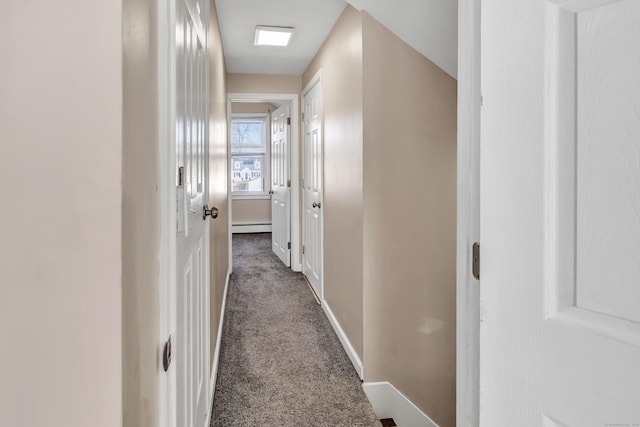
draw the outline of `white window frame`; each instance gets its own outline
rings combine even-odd
[[[270,121],[268,113],[231,113],[231,125],[235,119],[259,119],[264,122],[263,131],[263,138],[265,146],[265,158],[263,164],[263,191],[259,192],[253,191],[252,192],[244,191],[240,192],[236,191],[231,191],[232,199],[270,199],[269,191],[271,186],[270,168],[271,170],[270,135]],[[239,155],[232,152],[234,146],[230,145],[230,154],[229,176],[231,189],[233,187],[233,157]],[[248,157],[252,154],[246,154]],[[231,129],[229,129],[230,134],[231,136]]]

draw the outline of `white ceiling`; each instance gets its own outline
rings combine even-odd
[[[216,0],[228,73],[301,74],[314,56],[347,3],[343,0]],[[453,77],[457,77],[457,0],[346,0],[355,8],[365,11]],[[288,47],[255,47],[253,44],[255,25],[288,26],[296,27],[296,31]]]
[[[346,0],[358,10],[364,10],[406,42],[452,76],[457,79],[457,64],[458,0]]]
[[[302,74],[328,34],[347,3],[343,0],[215,0],[217,9],[228,72],[237,73],[293,74],[298,75]],[[253,46],[256,25],[295,27],[295,32],[288,47]]]

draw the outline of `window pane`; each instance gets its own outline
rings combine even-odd
[[[265,148],[264,135],[264,122],[261,121],[236,120],[238,121],[232,121],[231,128],[231,144],[232,153],[254,153],[257,151],[264,152]]]
[[[258,156],[232,156],[231,161],[232,192],[264,192],[263,170],[265,157],[263,154]]]

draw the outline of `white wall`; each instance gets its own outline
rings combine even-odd
[[[457,79],[458,1],[450,0],[348,0],[346,1],[359,10],[364,10],[396,35],[453,77]]]

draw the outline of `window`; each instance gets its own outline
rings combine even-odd
[[[269,160],[267,142],[267,117],[258,115],[233,115],[231,122],[231,172],[232,192],[233,196],[260,196],[266,194],[266,186],[269,182],[268,169]]]

